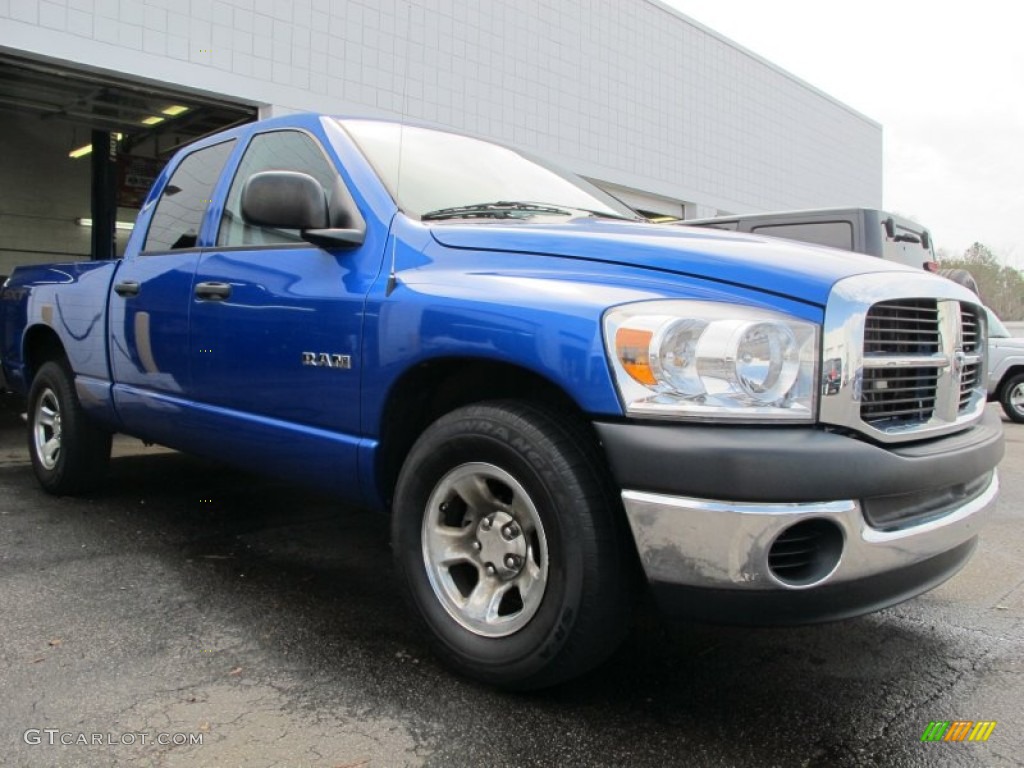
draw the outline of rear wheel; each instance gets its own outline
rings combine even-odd
[[[72,376],[65,365],[51,361],[42,365],[34,379],[28,396],[28,446],[35,474],[43,489],[55,495],[77,495],[95,489],[103,480],[110,457],[112,435],[93,424],[84,413],[75,391]]]
[[[615,649],[628,629],[634,573],[622,530],[617,497],[608,485],[592,440],[576,422],[547,410],[522,403],[498,402],[463,407],[439,419],[420,437],[403,466],[396,489],[392,535],[396,561],[412,602],[434,639],[439,655],[460,671],[486,682],[523,689],[547,686],[579,674],[601,662]]]
[[[1024,374],[1018,374],[1005,381],[1000,391],[1000,401],[1006,415],[1016,423],[1024,423]]]

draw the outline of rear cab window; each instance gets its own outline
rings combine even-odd
[[[151,219],[142,251],[146,253],[157,253],[196,247],[199,231],[206,211],[211,202],[214,188],[235,143],[233,139],[196,150],[182,159],[164,188]]]

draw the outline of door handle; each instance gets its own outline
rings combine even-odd
[[[196,297],[205,300],[217,301],[229,298],[231,294],[232,288],[231,284],[220,282],[204,282],[196,284],[194,291]]]
[[[140,284],[136,281],[124,281],[114,286],[114,290],[117,295],[124,297],[129,297],[138,295],[140,291]]]

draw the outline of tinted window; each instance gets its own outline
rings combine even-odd
[[[254,136],[244,154],[230,189],[216,244],[223,246],[236,246],[303,242],[298,231],[261,227],[244,222],[241,213],[241,193],[248,178],[256,173],[273,170],[293,171],[308,174],[319,182],[333,209],[344,194],[339,177],[316,141],[306,134],[294,131],[277,131]]]
[[[234,145],[234,139],[198,150],[185,157],[174,172],[169,182],[163,191],[150,224],[143,251],[162,251],[195,247],[203,216],[210,202],[215,184]]]
[[[790,239],[847,250],[853,250],[853,231],[850,222],[832,222],[767,225],[752,227],[751,231],[759,234]]]

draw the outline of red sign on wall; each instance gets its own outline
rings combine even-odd
[[[164,162],[158,159],[121,155],[118,158],[118,171],[119,177],[117,203],[118,207],[140,209],[153,182],[164,166]]]

